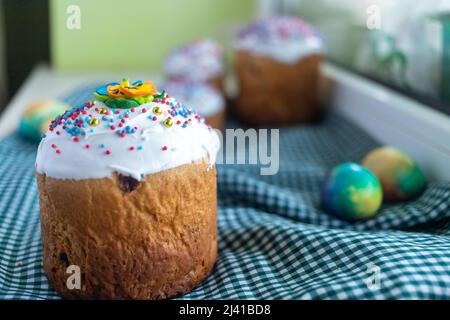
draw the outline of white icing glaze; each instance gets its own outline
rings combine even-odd
[[[181,101],[192,107],[196,112],[205,117],[209,117],[214,115],[223,110],[225,106],[225,100],[219,91],[206,83],[189,81],[170,81],[160,87],[164,88],[171,96],[176,96]]]
[[[90,108],[84,107],[86,114],[79,114],[75,119],[91,116],[100,120],[99,126],[91,126],[86,122],[79,129],[79,133],[75,136],[71,134],[70,128],[74,127],[74,121],[68,117],[63,118],[62,122],[52,130],[48,132],[39,145],[36,162],[36,171],[56,179],[92,179],[110,177],[114,171],[140,180],[146,175],[197,161],[208,155],[211,167],[215,162],[220,143],[217,134],[210,128],[204,124],[204,119],[191,111],[187,117],[180,114],[170,115],[172,106],[183,106],[183,110],[190,110],[171,97],[166,99],[167,104],[160,102],[153,102],[141,105],[132,112],[128,109],[111,109],[103,103],[98,101]],[[129,133],[121,137],[118,130],[123,130],[127,125],[130,129]],[[163,111],[161,115],[157,115],[151,110],[158,105]],[[163,122],[170,116],[173,124],[170,128],[166,127]],[[108,114],[99,114],[100,109],[106,109]],[[72,124],[63,127],[68,118]],[[122,119],[124,123],[119,127]],[[158,118],[154,122],[153,117]]]
[[[202,39],[195,41],[174,49],[167,57],[164,64],[164,71],[170,78],[189,79],[199,81],[205,81],[221,75],[224,71],[224,66],[223,49],[219,44],[209,39]]]
[[[296,17],[283,17],[273,17],[257,21],[250,24],[240,32],[234,43],[235,50],[247,51],[256,54],[270,57],[278,61],[289,64],[294,63],[307,56],[312,54],[324,52],[324,42],[317,31],[313,27]]]

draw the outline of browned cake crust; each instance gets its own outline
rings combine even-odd
[[[235,59],[236,72],[240,94],[237,98],[234,112],[244,122],[254,125],[280,125],[301,122],[311,122],[316,120],[320,117],[319,96],[319,68],[323,56],[319,54],[314,54],[304,58],[294,64],[283,64],[270,58],[243,51],[237,51]]]
[[[208,84],[220,91],[220,92],[223,96],[225,93],[225,79],[224,75],[219,75],[219,76],[212,78],[207,81]]]
[[[225,127],[225,123],[226,117],[225,109],[224,109],[219,112],[211,116],[205,118],[206,123],[212,127],[213,128],[223,131]]]
[[[45,272],[52,285],[61,296],[67,298],[100,299],[163,299],[184,294],[200,283],[212,269],[217,255],[217,225],[216,174],[215,169],[208,169],[208,163],[198,162],[149,175],[141,182],[117,174],[113,178],[78,180],[58,180],[36,173],[38,183],[43,247],[43,263]],[[70,265],[78,265],[81,270],[81,290],[69,290],[66,285],[67,277],[66,268]]]

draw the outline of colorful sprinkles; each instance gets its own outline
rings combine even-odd
[[[147,128],[139,128],[133,123],[133,119],[140,116],[152,123],[159,122],[167,131],[174,127],[186,128],[195,122],[204,123],[204,119],[187,106],[171,97],[165,92],[158,93],[149,82],[136,81],[132,85],[125,79],[121,84],[113,83],[97,89],[94,96],[103,103],[95,101],[90,101],[66,111],[57,117],[50,123],[49,131],[59,135],[63,132],[68,135],[74,143],[79,143],[82,138],[87,138],[91,135],[95,135],[99,129],[102,133],[106,129],[114,132],[118,138],[124,138],[130,135],[142,135]],[[128,108],[123,108],[118,104],[111,104],[115,107],[104,106],[106,95],[108,100],[117,100],[131,97],[141,103]],[[111,155],[113,151],[104,144],[97,145],[105,155]],[[143,151],[143,145],[124,147],[130,151]],[[81,146],[86,150],[94,150],[91,144],[85,143]],[[56,154],[61,154],[61,150],[53,143],[52,146]],[[165,151],[169,150],[169,146],[163,146],[160,150]],[[148,106],[151,101],[153,106]]]
[[[223,49],[220,44],[210,39],[202,38],[185,44],[173,50],[168,56],[164,64],[164,68],[166,72],[170,77],[179,78],[203,80],[209,79],[222,73],[224,68]]]
[[[321,37],[319,33],[310,25],[297,17],[285,16],[280,17],[271,17],[256,21],[250,24],[238,34],[238,40],[243,41],[250,37],[255,37],[263,42],[270,42],[277,39],[284,40],[301,40],[310,37]]]

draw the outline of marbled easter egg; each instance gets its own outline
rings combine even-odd
[[[381,186],[376,176],[372,174],[369,170],[355,163],[343,163],[333,168],[325,178],[322,186],[321,199],[323,208],[329,213],[347,220],[367,219],[375,215],[380,207],[383,196]]]
[[[30,105],[26,108],[22,115],[19,125],[19,134],[26,139],[36,142],[40,141],[43,134],[47,131],[51,121],[60,114],[62,114],[71,107],[62,102],[54,100],[49,101],[37,102]]]
[[[403,152],[393,147],[385,146],[372,151],[362,160],[362,165],[370,170],[378,177],[383,189],[384,199],[388,201],[396,201],[409,200],[415,198],[423,192],[426,186],[426,179],[421,169],[415,161],[409,156]]]

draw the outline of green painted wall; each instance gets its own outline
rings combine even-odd
[[[50,0],[51,57],[53,65],[58,70],[142,70],[159,71],[162,60],[169,50],[178,44],[204,36],[211,36],[224,43],[229,42],[231,31],[233,25],[245,23],[254,17],[256,0],[110,0]],[[66,26],[66,22],[69,16],[67,9],[70,4],[79,6],[81,14],[81,20],[80,29],[69,30]]]

